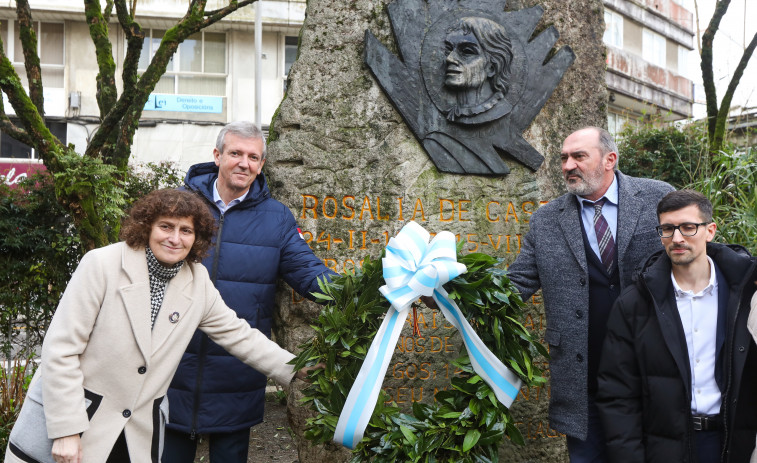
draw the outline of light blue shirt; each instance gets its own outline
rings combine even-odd
[[[227,209],[239,203],[245,199],[249,192],[249,190],[241,196],[230,201],[228,205],[224,202],[219,193],[217,187],[217,178],[213,185],[213,199],[215,203],[218,207],[221,214],[225,213]]]
[[[613,237],[613,239],[617,244],[617,227],[618,205],[618,191],[617,176],[614,176],[613,181],[603,197],[607,199],[602,208],[602,214],[607,222]],[[598,242],[594,225],[594,219],[595,211],[593,206],[594,202],[582,197],[576,196],[581,208],[581,214],[582,220],[591,248],[601,260]],[[590,205],[584,204],[584,201],[589,201]]]

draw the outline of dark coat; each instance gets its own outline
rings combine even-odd
[[[694,462],[693,429],[691,414],[691,372],[685,337],[673,290],[670,259],[662,250],[649,259],[637,283],[623,292],[616,302],[609,319],[599,373],[599,388],[597,402],[604,427],[611,462]],[[719,306],[718,338],[719,352],[715,374],[722,393],[721,417],[724,422],[725,462],[747,462],[754,446],[757,427],[757,349],[747,329],[750,299],[755,290],[754,281],[757,277],[757,263],[742,247],[709,243],[706,250],[718,269],[718,293],[723,300]]]
[[[588,425],[588,387],[589,299],[589,273],[576,195],[566,194],[540,207],[532,216],[529,229],[517,259],[508,269],[508,275],[525,300],[542,288],[546,320],[545,340],[550,348],[551,391],[549,411],[550,426],[557,431],[582,440],[586,438]],[[616,245],[621,287],[629,286],[648,256],[661,248],[660,240],[654,228],[657,224],[656,205],[663,196],[674,189],[666,183],[655,180],[630,177],[617,172],[619,199]]]
[[[310,293],[318,290],[317,277],[332,274],[315,255],[301,236],[290,209],[271,198],[264,175],[258,175],[244,201],[230,208],[222,215],[213,201],[213,185],[219,171],[213,162],[194,165],[190,168],[185,179],[186,188],[198,193],[207,200],[219,226],[216,240],[203,264],[227,305],[252,326],[270,337],[275,303],[276,286],[280,277],[302,296],[310,297]],[[251,427],[263,420],[266,377],[233,357],[199,331],[194,334],[168,391],[170,411],[168,428],[188,433],[215,433],[232,432]]]

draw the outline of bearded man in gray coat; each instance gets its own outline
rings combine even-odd
[[[566,435],[571,463],[607,462],[603,432],[594,399],[596,393],[598,363],[610,309],[623,288],[631,284],[646,258],[662,247],[656,232],[656,206],[659,200],[674,188],[663,182],[626,176],[617,170],[618,151],[611,135],[602,128],[586,127],[566,137],[561,151],[562,171],[568,193],[539,208],[533,215],[519,255],[507,271],[525,301],[541,288],[546,316],[545,337],[550,353],[551,396],[549,410],[550,427]]]

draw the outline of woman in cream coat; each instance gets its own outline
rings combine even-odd
[[[61,299],[43,343],[41,365],[33,379],[6,451],[6,462],[102,463],[107,462],[158,462],[162,451],[162,435],[168,412],[166,391],[183,353],[196,329],[202,330],[214,341],[244,362],[282,384],[288,384],[295,374],[288,362],[294,357],[239,318],[224,303],[199,261],[210,244],[215,223],[204,202],[190,192],[162,190],[150,194],[135,204],[121,231],[125,241],[91,251],[83,257]]]

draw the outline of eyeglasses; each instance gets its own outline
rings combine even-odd
[[[712,222],[692,223],[687,222],[676,226],[667,224],[661,225],[655,227],[657,232],[660,237],[665,238],[669,238],[673,236],[675,232],[675,230],[679,230],[682,236],[692,236],[696,235],[699,226],[703,226],[707,225]]]

